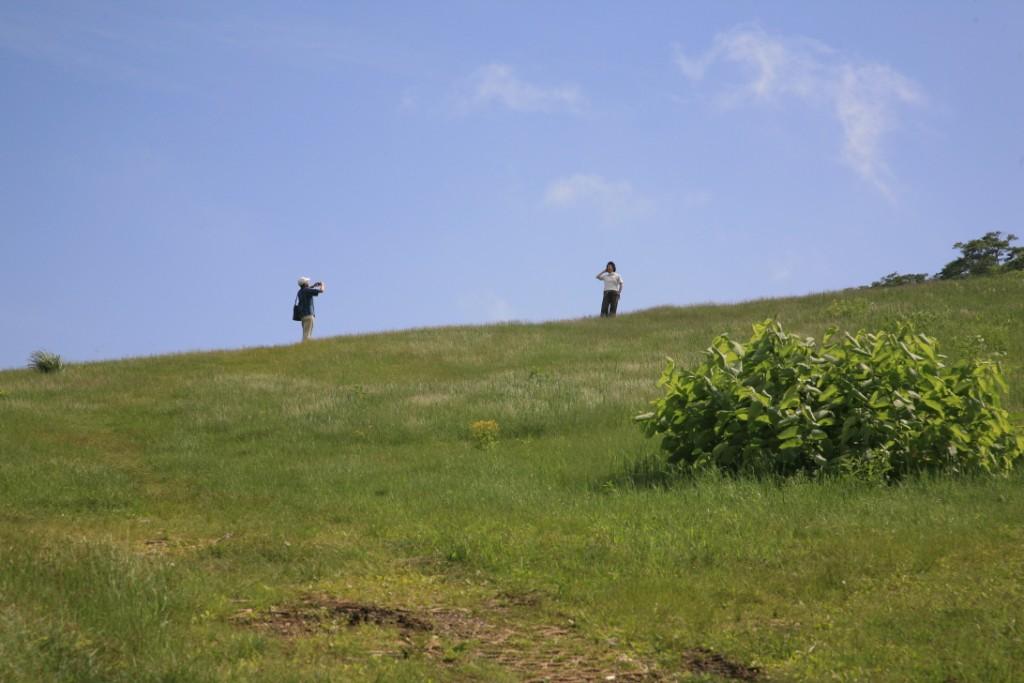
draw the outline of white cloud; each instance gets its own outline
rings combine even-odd
[[[519,78],[511,67],[503,64],[490,64],[477,70],[471,78],[471,92],[463,103],[475,108],[495,103],[516,111],[531,112],[578,111],[585,101],[580,90],[576,85],[542,86],[529,83]]]
[[[720,91],[717,100],[722,106],[735,107],[751,101],[774,102],[789,97],[829,108],[841,127],[843,137],[841,157],[844,163],[886,195],[890,195],[891,174],[882,155],[882,138],[898,124],[898,108],[902,105],[919,105],[925,102],[923,91],[912,80],[884,64],[859,62],[818,41],[771,35],[756,27],[739,27],[716,36],[712,47],[699,57],[691,57],[676,49],[675,64],[690,81],[702,81],[716,64],[727,63],[739,66],[749,74],[737,85]]]
[[[486,322],[505,322],[515,319],[515,313],[510,303],[492,291],[481,291],[461,296],[459,302],[460,308],[475,321],[481,319]]]
[[[918,88],[905,77],[885,66],[872,64],[864,66],[844,66],[835,97],[835,111],[843,127],[844,139],[843,157],[846,163],[884,192],[888,193],[888,179],[891,175],[881,155],[880,146],[883,135],[897,124],[892,109],[896,103],[920,103],[924,99]]]
[[[613,199],[619,200],[632,194],[632,187],[628,182],[622,181],[614,182],[597,175],[575,174],[551,182],[546,190],[545,200],[549,205],[568,206],[576,205],[583,201],[594,199],[600,200]]]
[[[597,210],[603,219],[610,222],[617,222],[637,218],[649,212],[652,207],[651,202],[642,196],[626,181],[613,181],[599,175],[579,173],[554,180],[547,185],[544,198],[545,205],[564,208],[587,207]]]

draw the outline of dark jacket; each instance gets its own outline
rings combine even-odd
[[[308,286],[300,288],[297,294],[298,299],[299,313],[301,317],[315,315],[314,304],[313,297],[318,296],[321,289]]]

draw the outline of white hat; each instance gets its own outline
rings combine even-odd
[[[307,277],[300,277],[298,280],[298,285],[301,286],[308,286],[310,283],[310,279]]]

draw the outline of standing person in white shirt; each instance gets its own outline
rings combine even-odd
[[[616,266],[614,262],[609,261],[606,266],[605,270],[598,274],[596,278],[604,282],[604,287],[603,298],[601,308],[601,317],[613,317],[616,315],[618,302],[623,288],[623,279],[616,271]]]

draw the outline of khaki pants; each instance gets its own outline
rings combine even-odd
[[[313,331],[315,316],[309,315],[310,316],[305,316],[301,319],[302,327],[302,341],[306,341],[310,339]]]

